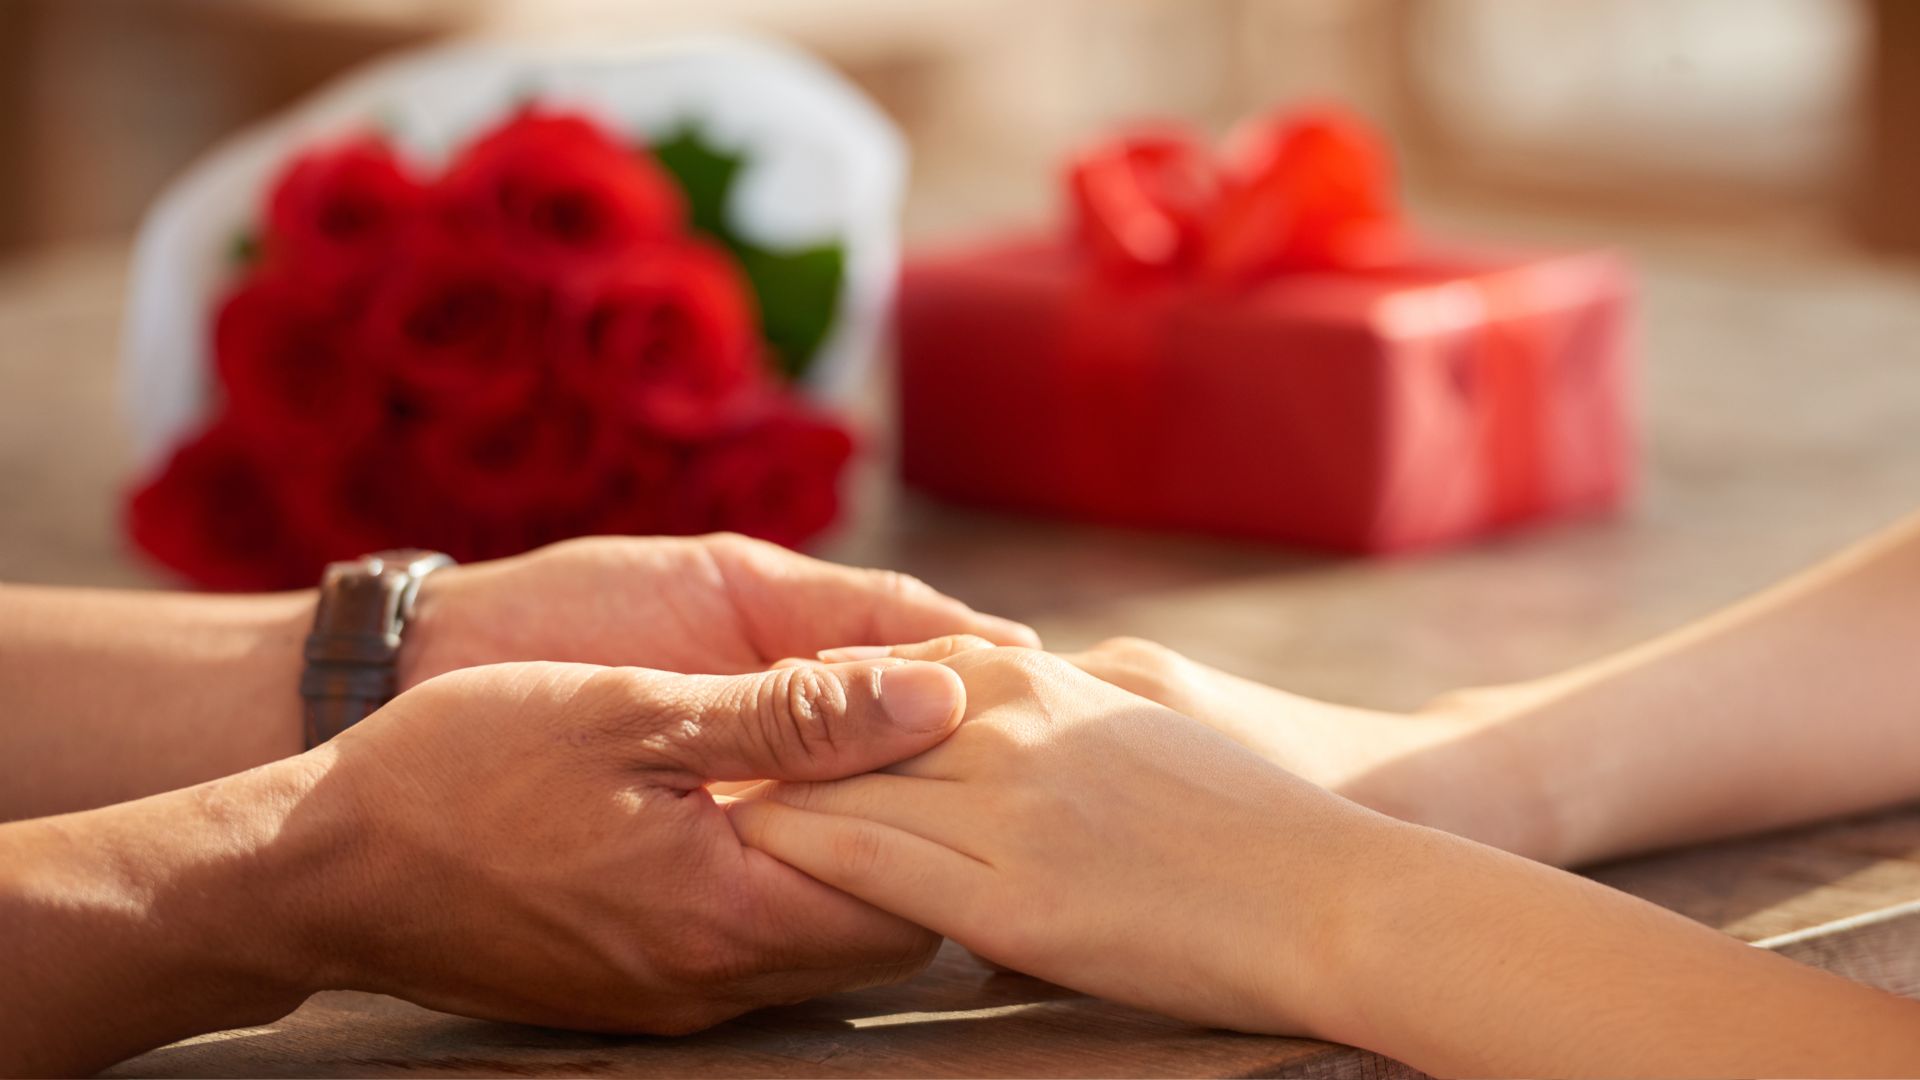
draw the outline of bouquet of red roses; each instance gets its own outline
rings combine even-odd
[[[423,176],[384,139],[371,133],[311,149],[288,164],[268,194],[257,230],[234,245],[239,274],[214,312],[213,366],[218,402],[210,421],[128,500],[128,531],[143,550],[200,585],[221,588],[273,588],[311,584],[326,561],[399,544],[436,548],[464,560],[495,557],[577,534],[736,531],[798,545],[836,518],[838,478],[852,451],[844,428],[804,407],[788,383],[820,340],[839,278],[833,250],[792,256],[759,250],[727,233],[723,206],[730,161],[687,132],[648,148],[626,144],[584,116],[527,107],[471,142],[436,177]]]

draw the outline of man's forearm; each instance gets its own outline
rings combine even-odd
[[[1310,989],[1319,1015],[1313,1034],[1375,1050],[1438,1075],[1794,1076],[1913,1075],[1920,1067],[1920,1006],[1753,948],[1656,906],[1573,875],[1429,829],[1393,824],[1393,840],[1368,849],[1376,871],[1353,878],[1378,884],[1348,890],[1320,934],[1325,967]]]
[[[319,917],[346,875],[333,871],[351,834],[312,793],[317,771],[303,757],[198,786],[92,811],[0,825],[0,1002],[0,1075],[88,1073],[132,1054],[188,1035],[269,1021],[293,1009],[311,987],[326,984]]]
[[[298,684],[301,645],[312,615],[312,593],[225,597],[0,586],[0,821],[92,808],[197,783],[300,752],[301,742]]]

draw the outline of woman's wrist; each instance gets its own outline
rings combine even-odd
[[[1299,845],[1290,841],[1277,842],[1273,849],[1289,866],[1274,869],[1278,877],[1301,882],[1290,903],[1273,905],[1250,937],[1269,942],[1263,954],[1280,962],[1267,965],[1261,990],[1269,1020],[1266,1030],[1367,1047],[1365,1017],[1375,1006],[1378,995],[1392,991],[1377,978],[1376,951],[1405,912],[1395,910],[1402,881],[1430,861],[1433,830],[1360,809],[1318,845],[1322,852],[1312,867],[1299,867]]]
[[[1528,720],[1542,698],[1537,688],[1525,684],[1470,689],[1442,696],[1405,719],[1413,733],[1392,757],[1339,787],[1340,794],[1388,815],[1543,862],[1560,863],[1564,845],[1562,815],[1554,781],[1560,770],[1548,759],[1552,747],[1535,737]]]

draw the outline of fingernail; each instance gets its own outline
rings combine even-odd
[[[942,730],[948,726],[960,705],[963,688],[958,675],[942,665],[927,663],[906,663],[883,670],[880,679],[880,701],[892,723],[903,730],[919,732]]]
[[[891,655],[893,647],[882,645],[857,645],[823,650],[816,654],[819,660],[832,663],[858,661],[885,658]]]

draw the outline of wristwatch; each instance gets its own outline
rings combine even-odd
[[[315,619],[304,648],[305,666],[299,689],[304,703],[305,745],[310,749],[330,739],[385,704],[396,692],[396,666],[403,635],[423,578],[434,571],[454,564],[449,555],[418,549],[387,550],[327,566],[319,589]]]

